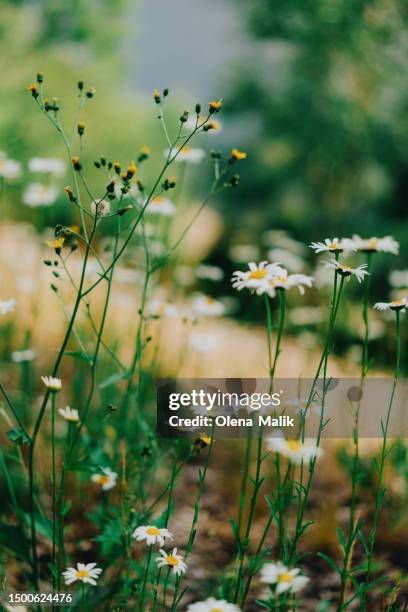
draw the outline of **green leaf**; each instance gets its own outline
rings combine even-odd
[[[342,570],[341,569],[335,562],[335,561],[323,553],[319,552],[318,551],[318,556],[324,560],[331,566],[333,570],[337,572],[341,575],[342,574]]]
[[[66,351],[65,350],[64,355],[72,357],[72,358],[80,360],[85,362],[91,365],[93,364],[93,359],[88,353],[81,351]]]
[[[131,378],[131,372],[127,371],[125,372],[118,372],[111,375],[103,381],[100,384],[98,388],[103,389],[114,384]]]
[[[10,441],[19,446],[25,444],[30,444],[31,441],[27,434],[20,428],[15,428],[7,432],[7,436]]]

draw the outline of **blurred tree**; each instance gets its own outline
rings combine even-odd
[[[247,136],[249,156],[239,200],[246,213],[248,224],[256,230],[272,225],[284,227],[304,241],[353,232],[380,234],[393,233],[402,242],[402,251],[408,252],[408,239],[405,196],[408,183],[408,150],[406,145],[408,133],[408,66],[406,59],[408,48],[408,4],[399,0],[278,0],[241,0],[251,32],[257,40],[252,54],[240,60],[228,104],[239,119],[241,126],[249,126]]]

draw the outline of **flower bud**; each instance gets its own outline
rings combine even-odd
[[[230,180],[230,184],[233,188],[234,187],[238,186],[240,177],[239,176],[238,174],[234,175],[233,175]]]
[[[189,112],[188,111],[184,111],[180,118],[181,123],[183,123],[187,122],[189,116]]]
[[[71,162],[72,160],[72,163],[74,170],[79,171],[83,168],[82,167],[78,156],[73,156]]]
[[[132,160],[127,169],[127,180],[130,180],[137,172],[137,167],[134,161]]]
[[[115,187],[116,182],[115,179],[112,179],[110,183],[106,186],[106,189],[107,193],[114,193]]]
[[[94,88],[90,88],[86,93],[86,97],[90,99],[93,98],[96,92],[96,89]]]
[[[77,84],[78,88],[79,91],[83,91],[84,87],[84,81],[81,80],[77,82],[79,83]]]
[[[167,97],[169,93],[169,89],[167,88],[166,87],[163,91],[163,97]]]
[[[121,163],[117,161],[113,163],[113,167],[115,172],[119,175],[121,171]]]
[[[101,156],[100,158],[100,162],[102,166],[106,166],[107,161],[106,158],[107,157]]]
[[[31,83],[28,87],[28,89],[30,92],[33,98],[36,99],[39,97],[38,87],[36,83]]]
[[[44,77],[42,73],[37,73],[37,83],[41,84],[42,82],[43,84],[44,78]]]
[[[127,212],[133,208],[130,204],[125,207],[118,210],[117,213],[118,216],[122,216]]]
[[[161,102],[161,97],[159,91],[155,88],[153,92],[153,97],[156,104],[160,104]]]
[[[235,163],[236,161],[240,161],[245,159],[247,157],[247,153],[245,152],[239,151],[238,149],[234,148],[233,148],[231,152],[231,155],[228,161],[231,164]]]
[[[222,98],[217,101],[211,101],[208,103],[209,107],[209,111],[211,115],[212,114],[219,112],[223,104]]]
[[[195,107],[195,111],[197,115],[199,115],[201,111],[201,104],[197,103]]]
[[[84,134],[85,128],[85,124],[81,122],[79,122],[77,126],[77,130],[79,135],[82,136]]]

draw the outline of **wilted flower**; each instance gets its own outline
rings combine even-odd
[[[146,213],[152,214],[156,214],[166,216],[173,216],[176,211],[176,207],[174,203],[168,198],[161,196],[157,196],[152,199],[146,207]]]
[[[62,387],[62,383],[61,379],[50,376],[42,376],[41,379],[44,384],[50,391],[55,393],[60,391]]]
[[[322,450],[310,439],[306,438],[303,442],[296,439],[286,439],[280,431],[278,437],[272,437],[267,439],[267,445],[270,451],[277,452],[291,460],[293,463],[300,464],[302,461],[307,462],[312,458],[321,456]]]
[[[35,157],[30,159],[28,163],[28,167],[31,172],[40,173],[47,173],[52,174],[56,176],[60,176],[64,175],[66,168],[65,162],[59,159],[51,158],[47,158]]]
[[[4,301],[0,300],[0,315],[4,315],[14,311],[15,309],[16,304],[16,300],[14,298]]]
[[[213,317],[221,316],[225,314],[225,307],[223,303],[211,297],[203,295],[197,295],[193,301],[192,307],[194,312],[199,316],[210,317],[215,316]]]
[[[66,421],[71,422],[77,422],[80,420],[78,411],[75,409],[73,409],[68,406],[67,405],[65,409],[61,408],[59,409],[59,413]]]
[[[91,212],[95,215],[100,216],[98,217],[108,216],[111,212],[111,205],[109,201],[107,200],[101,199],[103,200],[99,200],[91,202]]]
[[[326,238],[324,242],[312,242],[309,246],[317,253],[328,251],[333,252],[341,252],[346,248],[350,249],[352,247],[349,245],[346,247],[343,241],[339,240],[339,238],[334,238],[332,239]],[[355,248],[352,250],[356,250]]]
[[[275,591],[278,595],[287,591],[294,593],[304,588],[309,581],[308,577],[299,575],[301,569],[295,568],[290,569],[280,562],[275,563],[267,563],[262,567],[260,575],[260,581],[272,585],[276,585]]]
[[[77,563],[77,568],[72,567],[68,567],[62,574],[64,578],[66,586],[78,581],[91,584],[96,587],[100,574],[104,571],[100,568],[96,567],[97,563],[89,563],[87,564]]]
[[[0,151],[0,177],[6,179],[13,179],[18,178],[21,174],[21,166],[20,162],[12,159],[8,159],[5,154],[5,153]]]
[[[381,311],[393,310],[394,311],[400,311],[404,310],[408,305],[408,298],[404,298],[396,300],[389,302],[377,302],[374,306],[375,309]]]
[[[133,537],[138,541],[146,540],[146,544],[149,545],[160,544],[158,545],[163,546],[166,538],[171,540],[175,539],[173,535],[167,528],[159,528],[155,526],[151,525],[145,526],[140,526],[135,529],[133,533]]]
[[[91,480],[101,485],[102,489],[105,491],[109,490],[116,486],[116,482],[118,477],[117,473],[112,471],[110,468],[102,468],[101,473],[92,475]]]
[[[32,361],[35,357],[35,352],[31,349],[24,349],[26,350],[14,351],[13,351],[11,355],[12,361],[16,362],[14,363],[19,363]]]
[[[56,187],[44,185],[40,183],[30,183],[27,187],[22,196],[22,199],[25,205],[32,207],[43,206],[49,206],[53,204],[58,198],[58,190]]]
[[[398,255],[399,251],[399,243],[391,236],[386,236],[382,238],[373,237],[365,239],[358,235],[353,235],[351,239],[345,239],[344,242],[346,248],[366,253],[377,252],[392,253],[390,254]]]
[[[356,268],[352,268],[349,266],[342,264],[333,258],[332,260],[324,262],[326,268],[333,269],[339,274],[344,277],[349,279],[353,274],[357,279],[360,284],[369,273],[364,269],[367,268],[367,264],[362,264]]]
[[[192,603],[187,606],[186,611],[189,612],[240,612],[241,608],[234,604],[229,603],[225,600],[220,600],[210,597],[204,601]]]
[[[174,575],[179,575],[186,572],[187,566],[183,560],[183,557],[177,553],[177,548],[173,548],[172,552],[168,554],[164,549],[160,549],[161,556],[157,557],[156,560],[158,567],[161,568],[166,566],[171,567]]]

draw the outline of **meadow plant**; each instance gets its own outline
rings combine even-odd
[[[197,432],[196,439],[158,440],[153,417],[154,385],[163,338],[156,320],[181,318],[192,330],[189,341],[200,353],[211,349],[217,338],[193,330],[198,321],[222,317],[228,312],[224,302],[200,293],[190,296],[188,307],[177,304],[177,276],[172,272],[182,243],[208,202],[224,190],[237,187],[240,178],[234,169],[247,155],[235,147],[227,157],[212,149],[212,182],[197,208],[180,212],[179,190],[187,165],[199,168],[207,153],[194,143],[197,136],[220,130],[219,116],[223,100],[209,101],[205,114],[199,103],[192,113],[183,110],[174,129],[166,117],[167,90],[153,90],[153,100],[164,139],[161,168],[152,180],[147,167],[154,153],[143,145],[133,160],[119,161],[100,155],[91,165],[86,148],[88,133],[83,116],[97,92],[79,80],[76,120],[70,129],[63,125],[63,103],[45,93],[45,79],[40,73],[28,89],[39,111],[62,140],[68,161],[37,157],[30,160],[29,171],[60,177],[68,166],[72,177],[65,190],[71,221],[57,224],[48,242],[44,266],[51,276],[50,289],[60,304],[67,323],[54,360],[35,385],[30,384],[26,368],[37,355],[28,346],[13,353],[12,361],[23,368],[23,402],[0,381],[5,408],[0,412],[10,427],[7,435],[12,450],[2,451],[0,463],[13,512],[13,524],[0,526],[2,541],[24,565],[24,587],[59,592],[72,587],[77,593],[76,603],[88,609],[171,610],[187,609],[191,612],[237,612],[255,604],[272,611],[299,608],[311,582],[305,557],[313,555],[302,548],[303,537],[313,524],[309,510],[317,463],[324,455],[322,441],[328,421],[325,411],[338,320],[351,282],[355,290],[361,285],[364,332],[360,372],[361,390],[371,367],[369,315],[375,252],[398,254],[398,243],[392,238],[328,238],[309,245],[314,253],[324,256],[323,265],[330,275],[331,295],[327,310],[324,342],[310,388],[290,403],[301,420],[296,437],[287,438],[281,430],[267,439],[262,426],[250,431],[245,441],[236,514],[228,518],[234,543],[232,564],[199,594],[189,580],[189,568],[194,566],[201,511],[213,458],[219,442],[212,433]],[[377,478],[371,525],[366,525],[358,512],[360,469],[358,402],[354,415],[350,510],[347,530],[336,529],[341,547],[341,563],[322,552],[316,553],[339,577],[338,610],[347,609],[358,597],[361,609],[368,609],[369,591],[388,577],[377,576],[374,556],[380,513],[384,503],[386,459],[390,453],[389,429],[396,388],[401,372],[401,318],[408,304],[407,298],[375,304],[377,310],[395,314],[396,350],[394,382],[383,422],[379,460],[375,460]],[[248,292],[264,306],[266,358],[270,392],[275,388],[284,343],[289,293],[315,291],[313,276],[290,272],[278,261],[260,261],[232,274],[232,288]],[[137,288],[138,309],[127,326],[131,350],[123,354],[108,332],[110,319],[116,317],[112,302],[121,276]],[[197,465],[191,512],[182,536],[174,519],[178,486],[185,469]],[[31,183],[22,196],[27,206],[47,206],[55,201],[57,186]],[[0,188],[22,171],[19,163],[0,154]],[[198,265],[196,277],[220,283],[226,272],[218,266]],[[0,316],[12,316],[16,305],[14,298],[0,300]],[[314,439],[307,435],[306,422],[312,412],[319,421]],[[99,502],[86,509],[82,497],[88,487]],[[353,553],[357,544],[362,547],[366,562],[354,566]],[[366,261],[352,267],[346,257],[364,255]],[[174,370],[179,371],[184,355],[182,346]],[[89,529],[89,542],[83,546],[82,528]],[[74,363],[80,378],[70,379]],[[97,561],[93,561],[96,546],[101,549]],[[281,245],[270,252],[284,254]]]

